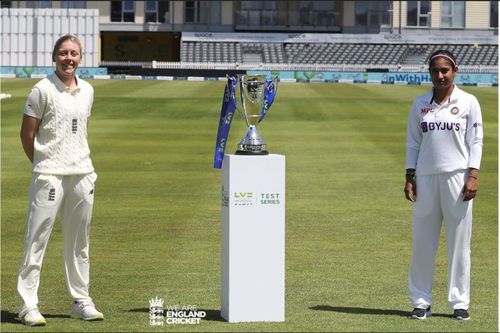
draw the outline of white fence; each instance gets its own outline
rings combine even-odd
[[[83,49],[83,60],[81,66],[90,67],[99,67],[99,55],[98,47],[99,37],[99,13],[97,9],[37,9],[15,8],[1,8],[1,39],[0,66],[52,66],[52,51],[55,41],[63,35],[70,33],[75,35],[80,39]]]
[[[211,70],[260,70],[283,71],[299,71],[352,72],[364,72],[368,70],[382,69],[386,69],[390,72],[421,72],[428,73],[428,65],[383,65],[361,64],[312,64],[264,63],[224,63],[202,62],[158,62],[160,61],[144,62],[116,61],[103,61],[100,66],[142,67],[140,68],[169,69],[188,69]],[[459,71],[466,73],[494,73],[498,72],[498,66],[473,65],[467,66],[459,66]]]

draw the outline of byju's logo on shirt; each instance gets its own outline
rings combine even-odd
[[[460,123],[450,122],[422,122],[421,124],[422,132],[427,133],[425,132],[432,131],[446,131],[444,130],[453,131],[459,131],[460,129]]]

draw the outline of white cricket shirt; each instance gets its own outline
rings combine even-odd
[[[34,149],[33,172],[61,175],[86,174],[94,171],[90,156],[90,152],[87,139],[87,119],[91,113],[94,91],[90,84],[77,77],[77,88],[70,90],[54,73],[38,82],[32,89],[25,106],[24,114],[41,120],[34,142]]]
[[[417,175],[427,175],[451,172],[471,168],[479,169],[482,155],[483,129],[481,110],[476,97],[454,86],[453,92],[448,100],[439,105],[433,100],[433,90],[415,99],[408,120],[407,137],[406,168],[415,168]]]

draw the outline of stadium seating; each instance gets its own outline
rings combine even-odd
[[[183,42],[181,49],[181,61],[186,62],[243,62],[242,48],[240,43],[224,42]]]
[[[498,45],[438,45],[426,44],[422,45],[412,44],[366,44],[344,43],[260,43],[234,42],[190,42],[181,43],[181,61],[191,63],[205,62],[226,63],[300,64],[337,65],[343,64],[354,65],[370,64],[375,65],[425,65],[430,54],[440,48],[447,49],[455,54],[460,65],[475,65],[498,66]]]

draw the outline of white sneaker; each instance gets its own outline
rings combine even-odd
[[[43,326],[47,323],[46,322],[45,318],[41,315],[38,308],[36,308],[29,310],[21,319],[21,320],[24,325],[31,326]]]
[[[88,321],[101,320],[105,319],[102,313],[96,310],[95,305],[90,301],[84,301],[82,302],[74,302],[70,315],[73,318],[77,318]]]

